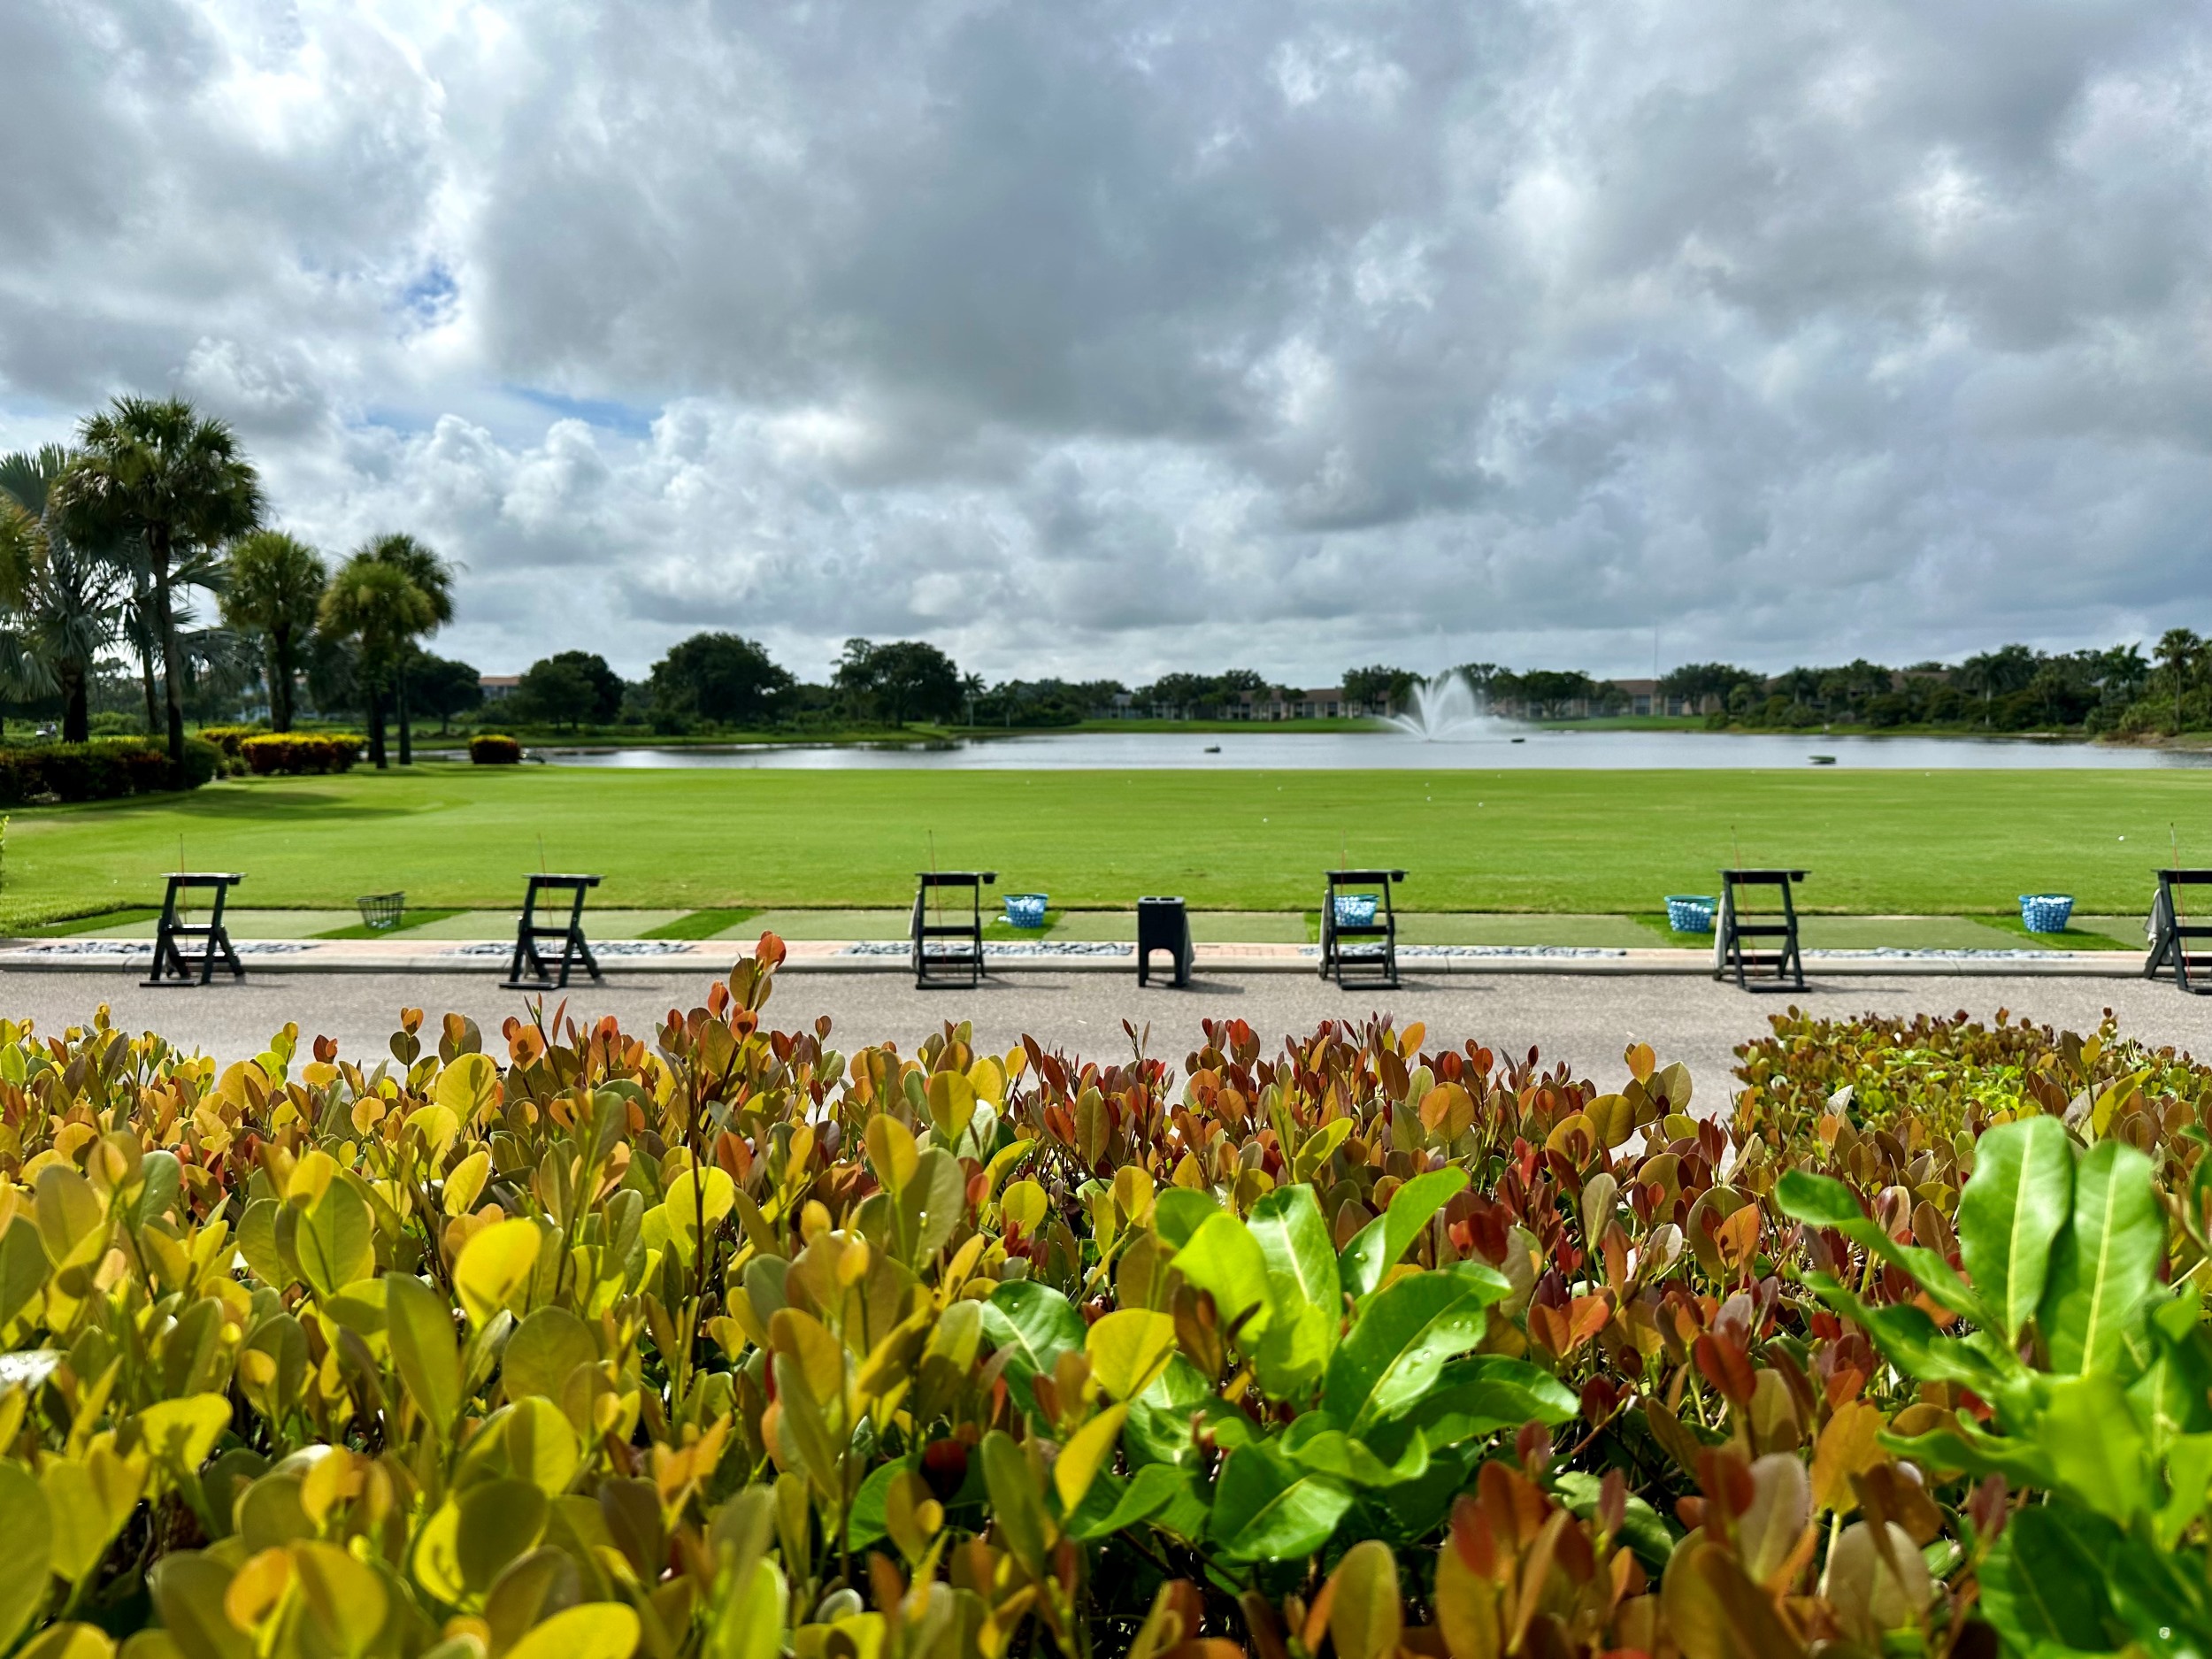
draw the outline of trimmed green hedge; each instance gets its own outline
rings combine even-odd
[[[256,775],[331,773],[349,771],[358,757],[362,739],[349,733],[296,733],[263,734],[245,738],[239,750],[248,768]]]
[[[50,797],[66,803],[197,787],[212,779],[220,769],[223,752],[213,744],[196,738],[187,740],[182,771],[173,766],[164,748],[145,738],[98,739],[84,743],[0,749],[0,805],[21,805]]]

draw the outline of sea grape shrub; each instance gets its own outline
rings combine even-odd
[[[2152,1047],[2122,1035],[2109,1010],[2097,1032],[2084,1036],[2014,1018],[2003,1009],[1986,1025],[1966,1015],[1819,1019],[1793,1007],[1770,1019],[1772,1034],[1738,1047],[1739,1118],[1769,1133],[1794,1138],[1840,1111],[1862,1126],[1881,1129],[1909,1120],[1939,1134],[1977,1133],[1990,1121],[2029,1110],[2054,1116],[2102,1136],[2123,1109],[2146,1114],[2145,1132],[2156,1138],[2205,1118],[2212,1106],[2212,1071],[2170,1047]]]
[[[261,733],[242,739],[239,751],[248,769],[256,775],[307,775],[341,772],[349,770],[359,757],[363,741],[357,734],[322,733]]]
[[[470,759],[475,764],[518,764],[522,761],[522,744],[511,736],[485,733],[472,737],[469,746]]]
[[[2026,1653],[2139,1641],[2145,1609],[2187,1632],[2203,1586],[2201,1520],[2184,1498],[2212,1368],[2194,1333],[2207,1211],[2189,1064],[2055,1115],[2032,1095],[1932,1128],[1905,1099],[1870,1116],[1833,1090],[1799,1112],[1785,1055],[1725,1117],[1694,1110],[1689,1074],[1633,1045],[1617,1088],[1382,1020],[1334,1022],[1271,1049],[1242,1021],[1211,1022],[1184,1064],[978,1048],[967,1025],[841,1055],[826,1020],[780,1031],[763,1019],[782,947],[768,936],[703,1002],[641,1034],[541,1010],[497,1033],[408,1010],[385,1056],[354,1056],[288,1026],[258,1057],[222,1067],[96,1020],[54,1037],[0,1022],[0,1639],[34,1638],[42,1659],[275,1655],[523,1659],[1035,1655],[1264,1659],[1987,1652],[1994,1631]],[[2102,1575],[2036,1627],[2023,1589],[2070,1558]],[[2042,1282],[1992,1240],[2045,1241]],[[2077,1448],[2122,1483],[2099,1495]]]

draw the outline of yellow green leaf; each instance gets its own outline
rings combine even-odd
[[[1132,1309],[1108,1314],[1089,1327],[1083,1345],[1092,1365],[1092,1376],[1102,1390],[1117,1401],[1127,1401],[1141,1394],[1164,1369],[1178,1347],[1174,1318],[1169,1314]]]
[[[1102,1467],[1110,1457],[1129,1410],[1126,1405],[1117,1404],[1098,1414],[1067,1441],[1054,1466],[1053,1478],[1064,1516],[1071,1514],[1081,1502]]]
[[[337,1545],[304,1540],[291,1546],[294,1571],[311,1617],[331,1648],[350,1659],[357,1659],[376,1642],[389,1613],[389,1596],[378,1572]]]
[[[918,1161],[918,1148],[913,1134],[897,1121],[879,1113],[869,1119],[863,1135],[870,1162],[882,1187],[895,1196],[911,1179]]]
[[[50,1625],[16,1653],[15,1659],[114,1659],[116,1649],[113,1640],[97,1627],[77,1621]]]
[[[489,1056],[478,1053],[458,1055],[441,1072],[434,1098],[436,1103],[454,1112],[464,1125],[473,1122],[480,1112],[497,1103],[501,1094],[497,1065]]]
[[[495,1223],[469,1239],[454,1267],[454,1284],[472,1327],[480,1327],[517,1301],[534,1272],[541,1244],[537,1225],[528,1219],[516,1218]]]
[[[50,1583],[51,1530],[48,1501],[31,1472],[12,1459],[0,1459],[0,1647],[11,1647],[44,1601]]]
[[[627,1606],[611,1602],[594,1602],[570,1608],[533,1628],[503,1655],[502,1659],[626,1659],[637,1647],[641,1632],[640,1617]]]
[[[217,1438],[231,1420],[231,1405],[226,1395],[202,1394],[157,1402],[135,1415],[131,1425],[150,1459],[175,1476],[194,1473],[207,1458]]]
[[[442,1208],[448,1217],[462,1215],[470,1209],[482,1190],[488,1175],[489,1157],[486,1150],[480,1148],[461,1160],[445,1178],[442,1195]]]
[[[303,1276],[320,1301],[326,1301],[348,1286],[374,1272],[373,1224],[368,1204],[349,1181],[333,1179],[298,1219],[293,1242]]]
[[[1388,1659],[1397,1651],[1404,1625],[1394,1555],[1386,1544],[1370,1539],[1351,1547],[1332,1576],[1325,1592],[1329,1599],[1328,1627],[1338,1659]]]

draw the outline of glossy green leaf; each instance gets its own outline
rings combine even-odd
[[[1325,1411],[1310,1411],[1299,1415],[1278,1442],[1281,1455],[1308,1470],[1333,1477],[1353,1486],[1387,1488],[1418,1480],[1426,1473],[1429,1463],[1428,1444],[1417,1426],[1402,1438],[1404,1443],[1392,1461],[1386,1463],[1369,1444],[1340,1430]]]
[[[1155,1197],[1152,1221],[1154,1229],[1162,1242],[1172,1248],[1180,1248],[1210,1217],[1222,1213],[1220,1205],[1209,1192],[1171,1186],[1160,1188]]]
[[[1627,1495],[1619,1538],[1650,1572],[1663,1572],[1677,1540],[1676,1532],[1646,1499],[1632,1492]],[[1587,1471],[1566,1471],[1556,1477],[1554,1488],[1562,1503],[1580,1519],[1594,1524],[1599,1513],[1602,1477]]]
[[[1284,1398],[1317,1378],[1337,1340],[1343,1311],[1337,1259],[1329,1231],[1310,1186],[1280,1187],[1252,1205],[1247,1226],[1264,1261],[1271,1302],[1270,1327],[1254,1354],[1261,1384],[1272,1397]]]
[[[1287,1561],[1311,1554],[1326,1542],[1353,1502],[1352,1489],[1336,1479],[1303,1469],[1262,1441],[1231,1453],[1221,1466],[1208,1526],[1209,1535],[1226,1559],[1243,1561]]]
[[[2014,1513],[1982,1568],[1980,1611],[2005,1639],[2008,1649],[2031,1655],[2048,1651],[2108,1652],[2116,1645],[2112,1637],[2113,1609],[2104,1588],[2105,1557],[2113,1539],[2108,1525],[2097,1517],[2032,1504]]]
[[[1125,1482],[1102,1474],[1094,1483],[1082,1505],[1069,1518],[1069,1531],[1079,1539],[1094,1540],[1111,1537],[1156,1515],[1192,1484],[1190,1476],[1169,1463],[1151,1463],[1140,1468]]]
[[[1220,1326],[1249,1352],[1264,1333],[1272,1316],[1273,1300],[1265,1256],[1246,1223],[1225,1212],[1217,1211],[1205,1219],[1175,1254],[1172,1263],[1191,1286],[1211,1294]]]
[[[1981,1324],[1989,1323],[1989,1317],[1978,1296],[1942,1256],[1922,1247],[1900,1245],[1864,1211],[1851,1189],[1833,1179],[1794,1169],[1786,1172],[1775,1188],[1775,1201],[1785,1213],[1798,1220],[1842,1232],[1849,1240],[1909,1273],[1938,1305]]]
[[[1448,1360],[1478,1345],[1486,1333],[1487,1307],[1509,1295],[1511,1288],[1502,1275],[1478,1264],[1463,1263],[1399,1280],[1369,1301],[1328,1364],[1321,1403],[1352,1434],[1402,1413],[1428,1392]]]
[[[1466,1171],[1455,1164],[1441,1170],[1424,1172],[1403,1183],[1393,1195],[1383,1215],[1370,1222],[1347,1244],[1338,1261],[1342,1288],[1357,1299],[1371,1294],[1438,1212],[1470,1183]]]
[[[2034,1116],[1989,1129],[1976,1143],[1973,1172],[1960,1197],[1956,1223],[1962,1261],[1978,1294],[1995,1317],[2008,1343],[2015,1343],[2041,1302],[2049,1270],[2051,1247],[2071,1216],[2075,1159],[2072,1143],[2062,1123],[2051,1117]]]
[[[1049,1371],[1062,1353],[1082,1348],[1087,1332],[1082,1316],[1063,1294],[1031,1279],[1002,1283],[984,1307],[984,1339],[1007,1356],[1003,1374],[1015,1400],[1026,1409],[1033,1409],[1033,1398],[1027,1379],[1040,1371]]]
[[[1494,1356],[1481,1356],[1447,1363],[1432,1388],[1394,1426],[1401,1430],[1420,1427],[1431,1447],[1451,1445],[1502,1432],[1515,1431],[1533,1419],[1554,1426],[1573,1420],[1579,1409],[1578,1396],[1552,1373],[1526,1362]]]
[[[2076,1171],[2071,1225],[2060,1239],[2039,1315],[2055,1372],[2066,1374],[2116,1367],[2124,1353],[2124,1333],[2154,1286],[2165,1247],[2166,1225],[2149,1157],[2124,1142],[2106,1140],[2083,1156]]]
[[[2051,1384],[2034,1433],[2061,1488],[2086,1507],[2125,1526],[2148,1505],[2150,1476],[2144,1440],[2117,1380],[2107,1372],[2094,1371]]]

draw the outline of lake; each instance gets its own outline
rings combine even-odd
[[[555,764],[618,768],[928,769],[986,770],[1522,770],[1813,769],[1816,756],[1831,757],[1836,768],[1869,770],[2202,768],[2212,764],[2212,754],[2013,739],[1827,737],[1688,732],[1513,728],[1502,722],[1486,722],[1480,734],[1432,741],[1394,733],[1078,733],[1018,735],[925,745],[772,745],[692,749],[532,749]]]

